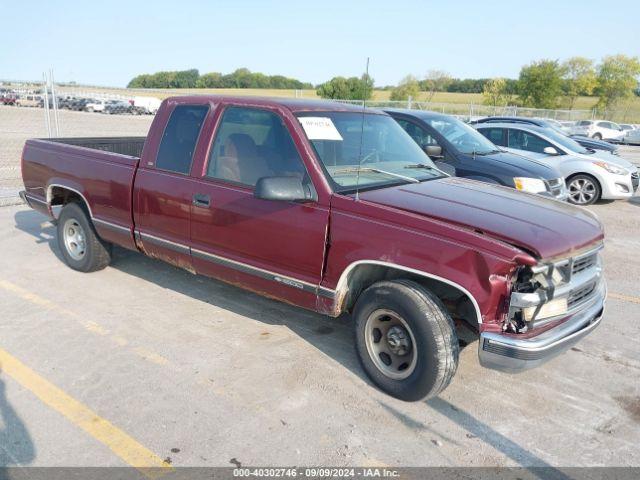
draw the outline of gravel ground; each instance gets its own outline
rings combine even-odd
[[[217,281],[194,275],[135,253],[117,249],[113,266],[92,274],[80,274],[62,265],[52,225],[42,216],[22,206],[0,208],[0,361],[12,357],[70,396],[160,458],[180,466],[289,465],[376,466],[640,466],[640,293],[637,283],[640,266],[640,197],[630,202],[615,202],[591,207],[606,225],[605,265],[610,295],[603,325],[574,348],[540,368],[515,376],[482,369],[477,362],[477,341],[463,349],[457,374],[451,386],[436,400],[407,404],[380,393],[365,377],[355,358],[351,318],[331,319],[254,295]],[[13,374],[0,373],[0,465],[71,466],[123,466],[126,462],[95,429],[77,421],[78,415],[64,416],[58,412],[76,404],[51,400],[52,393],[18,382]]]

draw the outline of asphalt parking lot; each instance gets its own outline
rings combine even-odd
[[[640,466],[640,325],[640,289],[637,285],[640,271],[640,196],[630,202],[606,203],[590,207],[603,220],[608,234],[604,254],[610,295],[604,324],[574,349],[541,368],[515,377],[483,369],[478,365],[475,341],[463,350],[457,376],[440,398],[410,405],[386,396],[369,384],[355,357],[350,318],[331,319],[275,302],[120,249],[111,268],[92,274],[78,274],[62,264],[57,247],[54,227],[42,216],[21,205],[0,208],[0,468],[6,466],[226,466],[248,465],[417,466]],[[41,110],[1,107],[2,127],[0,150],[0,202],[15,203],[15,192],[20,188],[19,157],[25,138],[44,136]],[[144,135],[152,118],[61,111],[62,135]],[[640,165],[640,147],[621,147],[622,156]]]
[[[513,376],[483,369],[477,364],[477,341],[463,349],[458,372],[451,386],[436,400],[408,404],[386,396],[369,384],[355,357],[350,318],[331,319],[254,295],[220,282],[200,277],[132,252],[118,250],[112,267],[92,274],[76,273],[62,263],[55,239],[55,228],[44,217],[23,206],[0,207],[0,466],[235,466],[239,465],[426,466],[640,466],[640,290],[638,286],[640,266],[640,199],[591,206],[606,225],[605,265],[610,294],[604,324],[572,350],[536,370]]]

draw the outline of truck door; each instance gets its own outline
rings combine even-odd
[[[159,258],[189,270],[193,269],[189,246],[191,205],[192,197],[189,174],[195,153],[199,134],[210,107],[207,103],[196,103],[192,105],[172,103],[154,120],[134,183],[134,213],[136,242],[148,255]]]
[[[197,182],[193,183],[191,214],[191,241],[193,264],[197,272],[221,278],[267,295],[309,308],[316,308],[318,288],[321,278],[329,212],[329,207],[315,202],[301,204],[292,202],[263,200],[253,197],[254,186],[259,178],[267,176],[296,176],[312,189],[312,183],[299,152],[293,141],[283,116],[276,107],[228,106],[221,112],[209,153],[202,166],[202,172]]]

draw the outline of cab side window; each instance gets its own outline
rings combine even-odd
[[[430,135],[425,129],[409,121],[401,119],[396,119],[397,123],[412,137],[417,144],[423,147],[430,145],[439,145],[435,138]]]
[[[537,136],[525,131],[514,129],[509,129],[508,140],[509,147],[516,149],[529,151],[537,153],[544,153],[544,149],[547,147],[554,147],[549,142]]]
[[[501,146],[507,146],[505,131],[505,129],[499,128],[484,128],[478,130],[483,135],[489,140],[496,145]]]
[[[156,159],[156,168],[183,174],[189,174],[196,145],[201,128],[209,108],[207,105],[178,105],[174,109],[165,128]]]
[[[254,186],[260,178],[271,176],[296,176],[302,179],[306,178],[306,170],[288,130],[279,115],[273,112],[256,108],[236,107],[228,107],[224,112],[217,130],[207,167],[207,176],[243,185]]]

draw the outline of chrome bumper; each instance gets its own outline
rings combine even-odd
[[[578,312],[571,316],[569,320],[534,337],[523,338],[517,334],[484,333],[480,334],[479,351],[480,364],[484,367],[512,373],[518,372],[536,367],[565,351],[595,329],[601,322],[605,308],[606,298],[606,285],[603,279],[599,287],[601,291],[595,297]]]

